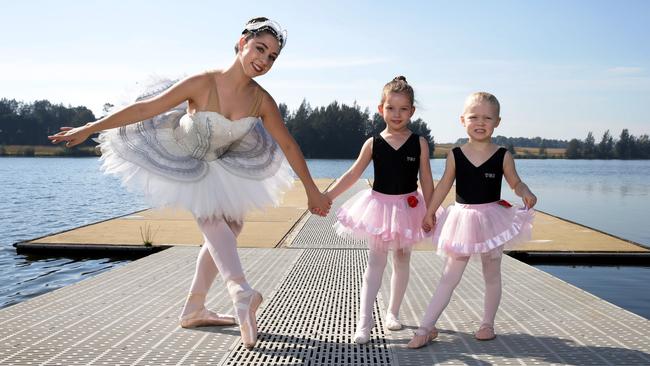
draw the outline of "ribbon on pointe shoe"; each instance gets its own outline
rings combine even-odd
[[[238,291],[232,295],[233,299],[233,304],[235,308],[237,320],[239,324],[242,341],[243,345],[248,349],[252,349],[257,342],[258,332],[256,320],[256,312],[263,300],[262,296],[257,290],[249,289],[251,290]]]

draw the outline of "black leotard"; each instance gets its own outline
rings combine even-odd
[[[396,150],[381,136],[377,136],[373,138],[373,143],[372,156],[374,171],[374,177],[373,190],[381,193],[395,195],[410,193],[416,191],[418,187],[417,183],[420,161],[420,147],[419,136],[413,132],[407,139],[401,147]]]
[[[478,167],[474,166],[467,158],[459,146],[452,149],[454,155],[455,163],[456,193],[456,202],[466,204],[479,204],[500,201],[501,185],[503,174],[503,161],[507,149],[502,147],[497,150],[490,158]]]

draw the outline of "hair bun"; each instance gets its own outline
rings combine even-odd
[[[264,22],[270,19],[267,18],[265,17],[257,17],[250,19],[246,24],[246,25],[258,23]]]
[[[407,81],[405,77],[401,75],[397,76],[392,80],[395,81],[402,81],[406,83],[407,83]]]

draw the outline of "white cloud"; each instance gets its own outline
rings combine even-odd
[[[607,70],[608,73],[621,76],[630,75],[636,75],[641,74],[645,71],[644,68],[640,67],[631,67],[617,66],[619,67],[614,67]]]
[[[274,66],[278,69],[303,70],[323,69],[346,68],[383,64],[390,62],[390,60],[385,58],[317,58],[313,59],[286,59]]]

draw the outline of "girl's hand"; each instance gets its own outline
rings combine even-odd
[[[329,212],[332,203],[330,199],[325,195],[317,191],[308,195],[308,206],[311,213],[316,214],[320,216],[326,216]]]
[[[529,209],[534,207],[537,201],[537,197],[529,190],[525,190],[527,191],[522,194],[522,200],[525,206]]]
[[[422,223],[422,228],[425,232],[429,232],[430,231],[434,228],[436,223],[436,219],[434,214],[427,211]]]
[[[48,139],[54,144],[66,141],[65,147],[72,147],[82,143],[92,134],[89,130],[87,125],[79,127],[74,128],[70,127],[60,127],[61,132],[57,133],[58,134],[48,136]]]
[[[334,198],[331,193],[332,192],[327,191],[323,193],[323,194],[329,202],[331,206],[332,201],[333,203]]]

